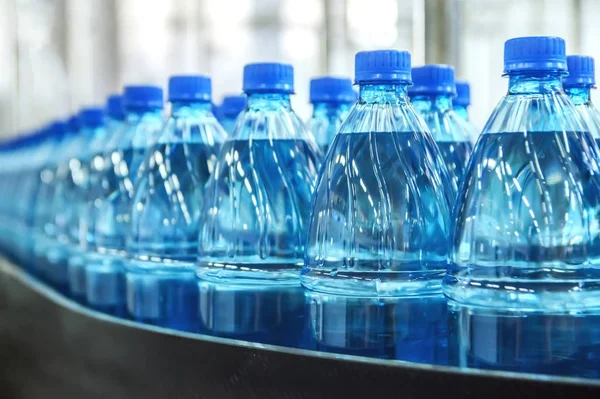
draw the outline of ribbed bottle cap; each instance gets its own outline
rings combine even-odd
[[[591,87],[595,85],[595,67],[594,58],[589,56],[572,55],[567,57],[568,76],[563,77],[563,86],[568,87],[574,87],[578,86],[587,87]]]
[[[123,97],[117,94],[113,94],[108,96],[106,102],[104,111],[106,116],[112,119],[119,120],[121,121],[125,119],[125,115],[123,107]]]
[[[387,50],[377,50],[375,51],[362,51],[357,53],[355,57],[355,80],[356,84],[374,82],[411,83],[411,57],[409,51]]]
[[[409,87],[409,94],[412,95],[444,95],[442,94],[453,95],[456,93],[454,67],[447,65],[426,65],[424,66],[412,68],[412,74],[413,86]]]
[[[99,107],[87,107],[82,109],[79,113],[79,118],[83,127],[89,128],[93,129],[94,128],[100,127],[104,125],[104,110]]]
[[[566,71],[567,67],[565,47],[565,42],[561,37],[538,36],[514,38],[506,41],[504,47],[504,74],[522,71]]]
[[[168,95],[169,101],[198,101],[202,102],[207,101],[211,101],[212,95],[212,85],[211,80],[209,77],[202,75],[189,75],[187,76],[181,75],[170,77],[168,85]]]
[[[356,100],[356,94],[353,90],[351,79],[334,77],[321,77],[319,78],[315,78],[310,81],[310,103],[321,102],[351,103]]]
[[[225,96],[221,105],[219,109],[220,116],[224,118],[235,118],[244,110],[246,103],[246,96],[237,96],[231,95],[229,96]]]
[[[294,93],[294,71],[291,65],[279,63],[253,63],[245,65],[243,75],[243,91],[247,93],[253,93],[268,92],[290,94]]]
[[[161,88],[156,86],[138,85],[133,86],[125,86],[123,97],[123,106],[125,109],[134,108],[145,110],[161,109],[163,106],[163,92]]]
[[[78,132],[81,126],[81,122],[78,115],[73,115],[68,119],[67,123],[68,127],[67,127],[70,132],[74,133]]]
[[[468,82],[459,80],[456,80],[456,96],[453,100],[454,104],[466,107],[470,106],[470,86]]]

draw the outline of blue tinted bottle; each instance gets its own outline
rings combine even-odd
[[[40,171],[40,183],[37,190],[32,221],[32,243],[30,247],[32,270],[40,279],[48,279],[47,266],[47,257],[48,249],[54,244],[56,231],[54,221],[53,201],[59,179],[58,169],[63,168],[70,152],[68,149],[72,142],[75,134],[69,131],[69,125],[64,122],[58,121],[51,124],[46,128],[53,154],[46,159],[45,164]]]
[[[587,56],[572,55],[567,57],[567,61],[568,75],[563,78],[563,84],[565,91],[573,101],[580,115],[596,143],[600,145],[600,113],[591,100],[591,89],[595,87],[595,71],[594,58]]]
[[[126,118],[117,134],[116,143],[109,142],[110,148],[103,157],[105,166],[102,173],[100,185],[102,192],[92,209],[94,236],[92,249],[86,253],[85,269],[86,301],[89,306],[104,312],[120,315],[126,314],[124,266],[126,241],[130,228],[130,213],[133,202],[134,192],[147,151],[156,144],[163,125],[163,94],[161,88],[153,86],[126,86],[123,95],[123,105]]]
[[[355,81],[359,86],[359,100],[350,112],[328,151],[318,178],[301,280],[305,288],[310,314],[310,332],[318,350],[324,351],[437,364],[446,362],[447,323],[441,283],[447,261],[450,203],[455,196],[442,160],[435,155],[431,136],[408,99],[407,89],[411,82],[410,54],[406,51],[382,50],[357,53],[355,60]]]
[[[219,151],[227,135],[210,110],[212,91],[210,78],[203,76],[172,76],[169,81],[169,100],[171,104],[171,114],[157,143],[146,160],[143,174],[137,184],[131,210],[131,227],[127,243],[128,260],[126,267],[127,310],[131,318],[143,322],[183,330],[198,330],[198,289],[195,267],[197,257],[200,213],[203,206],[204,188],[214,169]]]
[[[98,129],[103,129],[103,109],[90,107],[80,110],[77,119],[77,138],[73,140],[67,158],[67,162],[63,162],[57,170],[57,182],[52,205],[55,231],[55,243],[47,250],[47,276],[49,281],[64,292],[68,292],[68,260],[72,251],[77,244],[78,237],[77,230],[79,226],[79,211],[82,205],[85,192],[91,144]]]
[[[563,90],[562,79],[567,71],[564,40],[556,37],[523,37],[509,40],[504,45],[504,73],[509,79],[508,92],[496,107],[484,128],[465,174],[455,209],[450,268],[444,282],[444,291],[449,301],[450,323],[450,360],[457,366],[588,377],[600,377],[600,303],[598,299],[600,252],[600,175],[594,156],[594,144],[573,103]]]
[[[317,173],[315,160],[320,156],[313,152],[314,142],[307,139],[308,135],[303,123],[290,107],[290,96],[293,92],[293,70],[290,65],[274,63],[247,64],[244,69],[243,89],[247,96],[246,110],[239,116],[234,132],[225,143],[218,158],[214,172],[206,187],[199,239],[198,273],[200,292],[200,327],[203,332],[214,335],[288,346],[297,346],[301,343],[304,324],[304,297],[299,280],[312,196]]]
[[[237,118],[244,109],[246,105],[246,96],[242,95],[236,96],[231,95],[229,96],[225,96],[221,105],[218,109],[219,121],[225,130],[227,134],[231,134],[234,130]]]
[[[92,210],[98,203],[97,199],[102,198],[101,176],[105,166],[103,154],[108,150],[110,141],[116,136],[115,132],[120,126],[124,117],[121,104],[121,96],[112,95],[109,99],[104,109],[90,109],[88,118],[83,118],[83,127],[91,137],[86,156],[82,161],[82,172],[78,184],[77,207],[74,211],[74,220],[69,223],[69,239],[71,243],[71,248],[67,262],[67,269],[69,292],[72,297],[78,301],[84,303],[86,290],[85,279],[85,265],[86,253],[91,252],[94,245]]]
[[[351,107],[356,101],[356,94],[352,87],[352,81],[345,78],[324,77],[312,79],[310,83],[310,101],[313,106],[313,111],[312,116],[308,123],[308,127],[314,137],[322,153],[325,154],[334,137],[348,113]]]
[[[477,140],[479,135],[479,131],[475,125],[471,121],[469,114],[468,108],[471,104],[471,100],[470,85],[468,82],[460,80],[456,80],[456,95],[453,100],[453,107],[456,114],[468,123],[470,136],[469,137],[473,145],[475,144]]]
[[[50,160],[54,157],[56,148],[55,147],[56,138],[47,127],[40,129],[26,140],[26,146],[32,153],[31,158],[25,156],[24,159],[32,159],[33,162],[28,163],[27,176],[27,185],[20,186],[23,191],[22,198],[24,199],[19,203],[22,207],[21,213],[24,217],[23,221],[24,235],[20,242],[18,249],[17,258],[30,271],[35,272],[34,249],[35,238],[37,237],[38,227],[37,221],[40,214],[37,207],[38,195],[41,187],[46,184],[42,178],[48,176],[42,173],[48,166]]]
[[[31,210],[31,203],[39,177],[38,171],[43,164],[43,143],[42,132],[22,134],[12,139],[4,139],[0,146],[0,190],[4,193],[11,193],[0,200],[0,235],[1,249],[4,255],[17,264],[25,265],[25,252],[26,244],[30,239],[27,223]]]
[[[454,70],[453,66],[443,65],[426,65],[421,67],[416,67],[412,69],[413,85],[409,89],[409,95],[414,106],[422,117],[429,128],[447,168],[449,176],[456,188],[460,184],[461,178],[468,161],[472,148],[469,125],[454,112],[452,100],[456,93]]]

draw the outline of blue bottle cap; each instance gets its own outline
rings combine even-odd
[[[315,78],[310,81],[310,103],[320,102],[351,103],[355,101],[356,96],[353,90],[351,79],[346,78],[328,77],[322,77],[318,78]]]
[[[123,106],[123,96],[117,94],[113,94],[108,97],[106,102],[105,109],[105,114],[110,118],[121,121],[125,119],[125,116]]]
[[[456,95],[455,76],[454,67],[440,64],[441,65],[428,65],[412,68],[412,72],[413,86],[409,87],[409,95]]]
[[[81,127],[81,122],[79,118],[79,115],[74,115],[69,118],[67,122],[68,126],[68,130],[73,133],[74,133],[78,132]]]
[[[595,65],[593,57],[577,55],[572,55],[567,57],[568,74],[569,75],[563,78],[563,86],[568,87],[574,87],[578,86],[585,87],[591,87],[595,86]]]
[[[246,93],[271,93],[294,94],[294,71],[291,65],[280,63],[253,63],[245,65],[243,73],[243,91]]]
[[[527,71],[557,71],[562,72],[567,70],[566,54],[565,49],[565,41],[559,37],[537,36],[514,38],[506,41],[504,47],[504,73],[507,74],[514,72]]]
[[[221,105],[219,108],[219,113],[221,117],[226,118],[235,118],[245,109],[246,103],[246,96],[240,96],[228,95],[230,96],[225,96]]]
[[[191,75],[187,76],[179,75],[170,77],[168,85],[168,97],[170,102],[177,101],[211,101],[212,95],[212,85],[211,80],[209,77],[201,75]]]
[[[460,106],[467,107],[470,105],[470,86],[468,82],[459,80],[456,80],[456,90],[457,96],[453,99],[453,103]]]
[[[126,109],[153,110],[163,108],[163,92],[161,88],[156,86],[138,85],[133,86],[125,86],[123,97],[123,107]]]
[[[100,127],[104,125],[104,110],[99,107],[88,107],[82,109],[79,113],[79,118],[83,127],[92,129],[95,128]]]
[[[51,123],[50,123],[48,127],[48,134],[54,137],[61,137],[68,133],[69,129],[68,122],[60,121],[55,121]]]
[[[411,56],[408,51],[388,50],[377,50],[375,51],[362,51],[357,53],[355,57],[355,83],[384,82],[397,83],[411,83]]]

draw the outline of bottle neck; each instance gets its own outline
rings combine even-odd
[[[125,119],[127,121],[133,120],[137,120],[145,116],[154,116],[161,117],[163,112],[162,108],[129,108],[124,111],[126,112]]]
[[[289,94],[277,93],[247,93],[247,107],[250,109],[254,108],[269,109],[278,109],[282,107],[289,110],[291,109],[291,103]]]
[[[212,110],[212,103],[204,101],[200,102],[180,101],[171,101],[171,116],[176,118],[207,113],[210,113]]]
[[[360,84],[359,89],[359,103],[404,103],[408,102],[408,95],[407,91],[408,85],[404,83],[386,84],[383,83],[379,84]]]
[[[436,94],[432,95],[419,95],[412,98],[411,101],[417,110],[422,113],[430,111],[435,109],[435,110],[443,112],[450,110],[452,110],[453,106],[452,101],[452,97],[447,94]]]
[[[313,105],[313,118],[323,118],[327,117],[341,113],[346,112],[350,109],[351,105],[347,103],[333,102],[314,102]]]
[[[463,105],[453,105],[453,109],[456,113],[458,115],[463,119],[465,120],[469,120],[468,115],[467,107]]]
[[[563,91],[562,80],[563,73],[561,72],[547,71],[549,72],[534,72],[513,74],[509,74],[509,95],[546,94],[552,94],[558,92]]]
[[[573,101],[575,105],[585,105],[591,103],[591,87],[583,87],[565,87],[565,91]]]

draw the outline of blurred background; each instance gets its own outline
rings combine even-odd
[[[480,128],[506,88],[507,82],[501,77],[503,42],[510,37],[526,35],[556,35],[567,39],[567,52],[600,56],[600,25],[595,21],[600,12],[600,1],[594,0],[0,0],[0,58],[3,62],[0,77],[0,137],[15,135],[36,127],[53,118],[66,116],[85,105],[102,104],[109,93],[118,92],[125,83],[149,83],[165,85],[169,75],[179,73],[205,73],[213,78],[215,102],[219,102],[224,94],[240,93],[243,64],[253,61],[284,61],[295,65],[296,95],[293,101],[295,109],[305,118],[309,117],[308,86],[311,77],[327,74],[352,77],[354,53],[364,49],[387,48],[407,49],[412,53],[414,66],[425,63],[448,63],[456,67],[458,77],[469,80],[472,86],[472,119]]]

